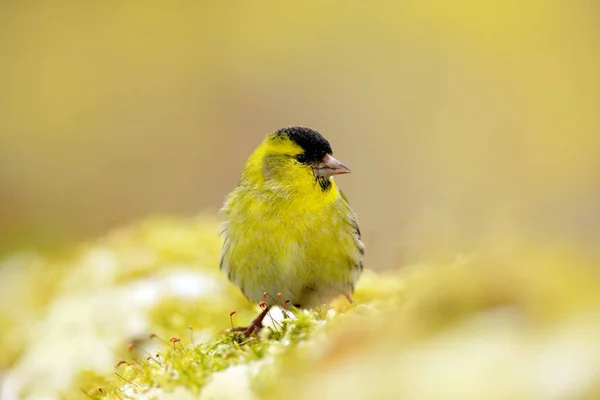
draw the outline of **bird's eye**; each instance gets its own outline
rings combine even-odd
[[[296,160],[301,163],[305,163],[307,161],[307,157],[306,154],[303,153],[296,156]]]

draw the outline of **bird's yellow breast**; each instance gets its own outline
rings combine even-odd
[[[347,221],[352,211],[345,207],[336,187],[330,190],[338,196],[337,200],[315,204],[301,199],[257,199],[242,190],[233,193],[227,205],[235,205],[236,212],[226,206],[230,214],[224,246],[223,264],[231,280],[238,285],[249,298],[257,302],[262,300],[264,291],[274,296],[279,292],[287,300],[297,303],[312,290],[323,292],[324,297],[348,293],[357,278],[355,274],[360,255],[352,225]]]

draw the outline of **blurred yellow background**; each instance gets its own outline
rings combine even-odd
[[[27,246],[54,245],[99,235],[113,227],[156,213],[192,215],[204,209],[216,211],[227,192],[235,186],[245,159],[267,133],[287,125],[305,125],[321,131],[332,143],[336,157],[351,167],[354,174],[337,179],[360,216],[371,268],[415,262],[436,254],[450,255],[509,242],[572,243],[598,253],[600,234],[600,118],[597,111],[600,98],[599,5],[593,1],[533,1],[521,2],[417,1],[387,2],[332,1],[194,2],[2,2],[0,10],[0,247],[4,252]]]
[[[354,171],[337,179],[358,214],[367,249],[367,269],[408,268],[379,275],[367,270],[357,288],[355,309],[339,316],[357,319],[327,337],[334,347],[306,351],[321,358],[304,365],[292,356],[280,376],[294,378],[273,397],[320,393],[376,394],[388,389],[421,399],[428,393],[466,393],[479,398],[541,398],[537,393],[567,393],[562,398],[583,398],[582,393],[599,393],[600,347],[594,345],[600,323],[597,288],[600,254],[600,3],[594,0],[466,1],[361,1],[357,0],[255,1],[88,2],[0,1],[0,398],[78,398],[108,384],[115,365],[130,344],[147,338],[149,333],[185,339],[185,350],[230,325],[229,312],[236,309],[236,324],[249,321],[256,310],[217,269],[220,247],[215,216],[226,194],[234,188],[247,157],[267,133],[289,125],[306,125],[319,131],[331,141],[336,156]],[[195,388],[200,388],[214,370],[193,367]],[[84,369],[99,374],[99,379],[81,377]],[[438,351],[439,338],[451,352]]]

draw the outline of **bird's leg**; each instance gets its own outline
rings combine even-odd
[[[270,308],[270,306],[265,306],[264,310],[246,327],[235,327],[229,330],[229,332],[242,332],[246,338],[253,333],[259,333],[263,327],[262,323]]]

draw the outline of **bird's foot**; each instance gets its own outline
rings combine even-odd
[[[252,335],[254,333],[258,334],[262,328],[262,325],[258,326],[253,324],[251,324],[245,327],[234,327],[230,329],[227,330],[227,332],[240,332],[245,336],[243,337],[248,337]]]
[[[225,332],[241,332],[245,337],[249,337],[254,333],[258,334],[262,329],[263,327],[262,323],[270,308],[271,307],[265,306],[264,310],[246,327],[233,327]]]

